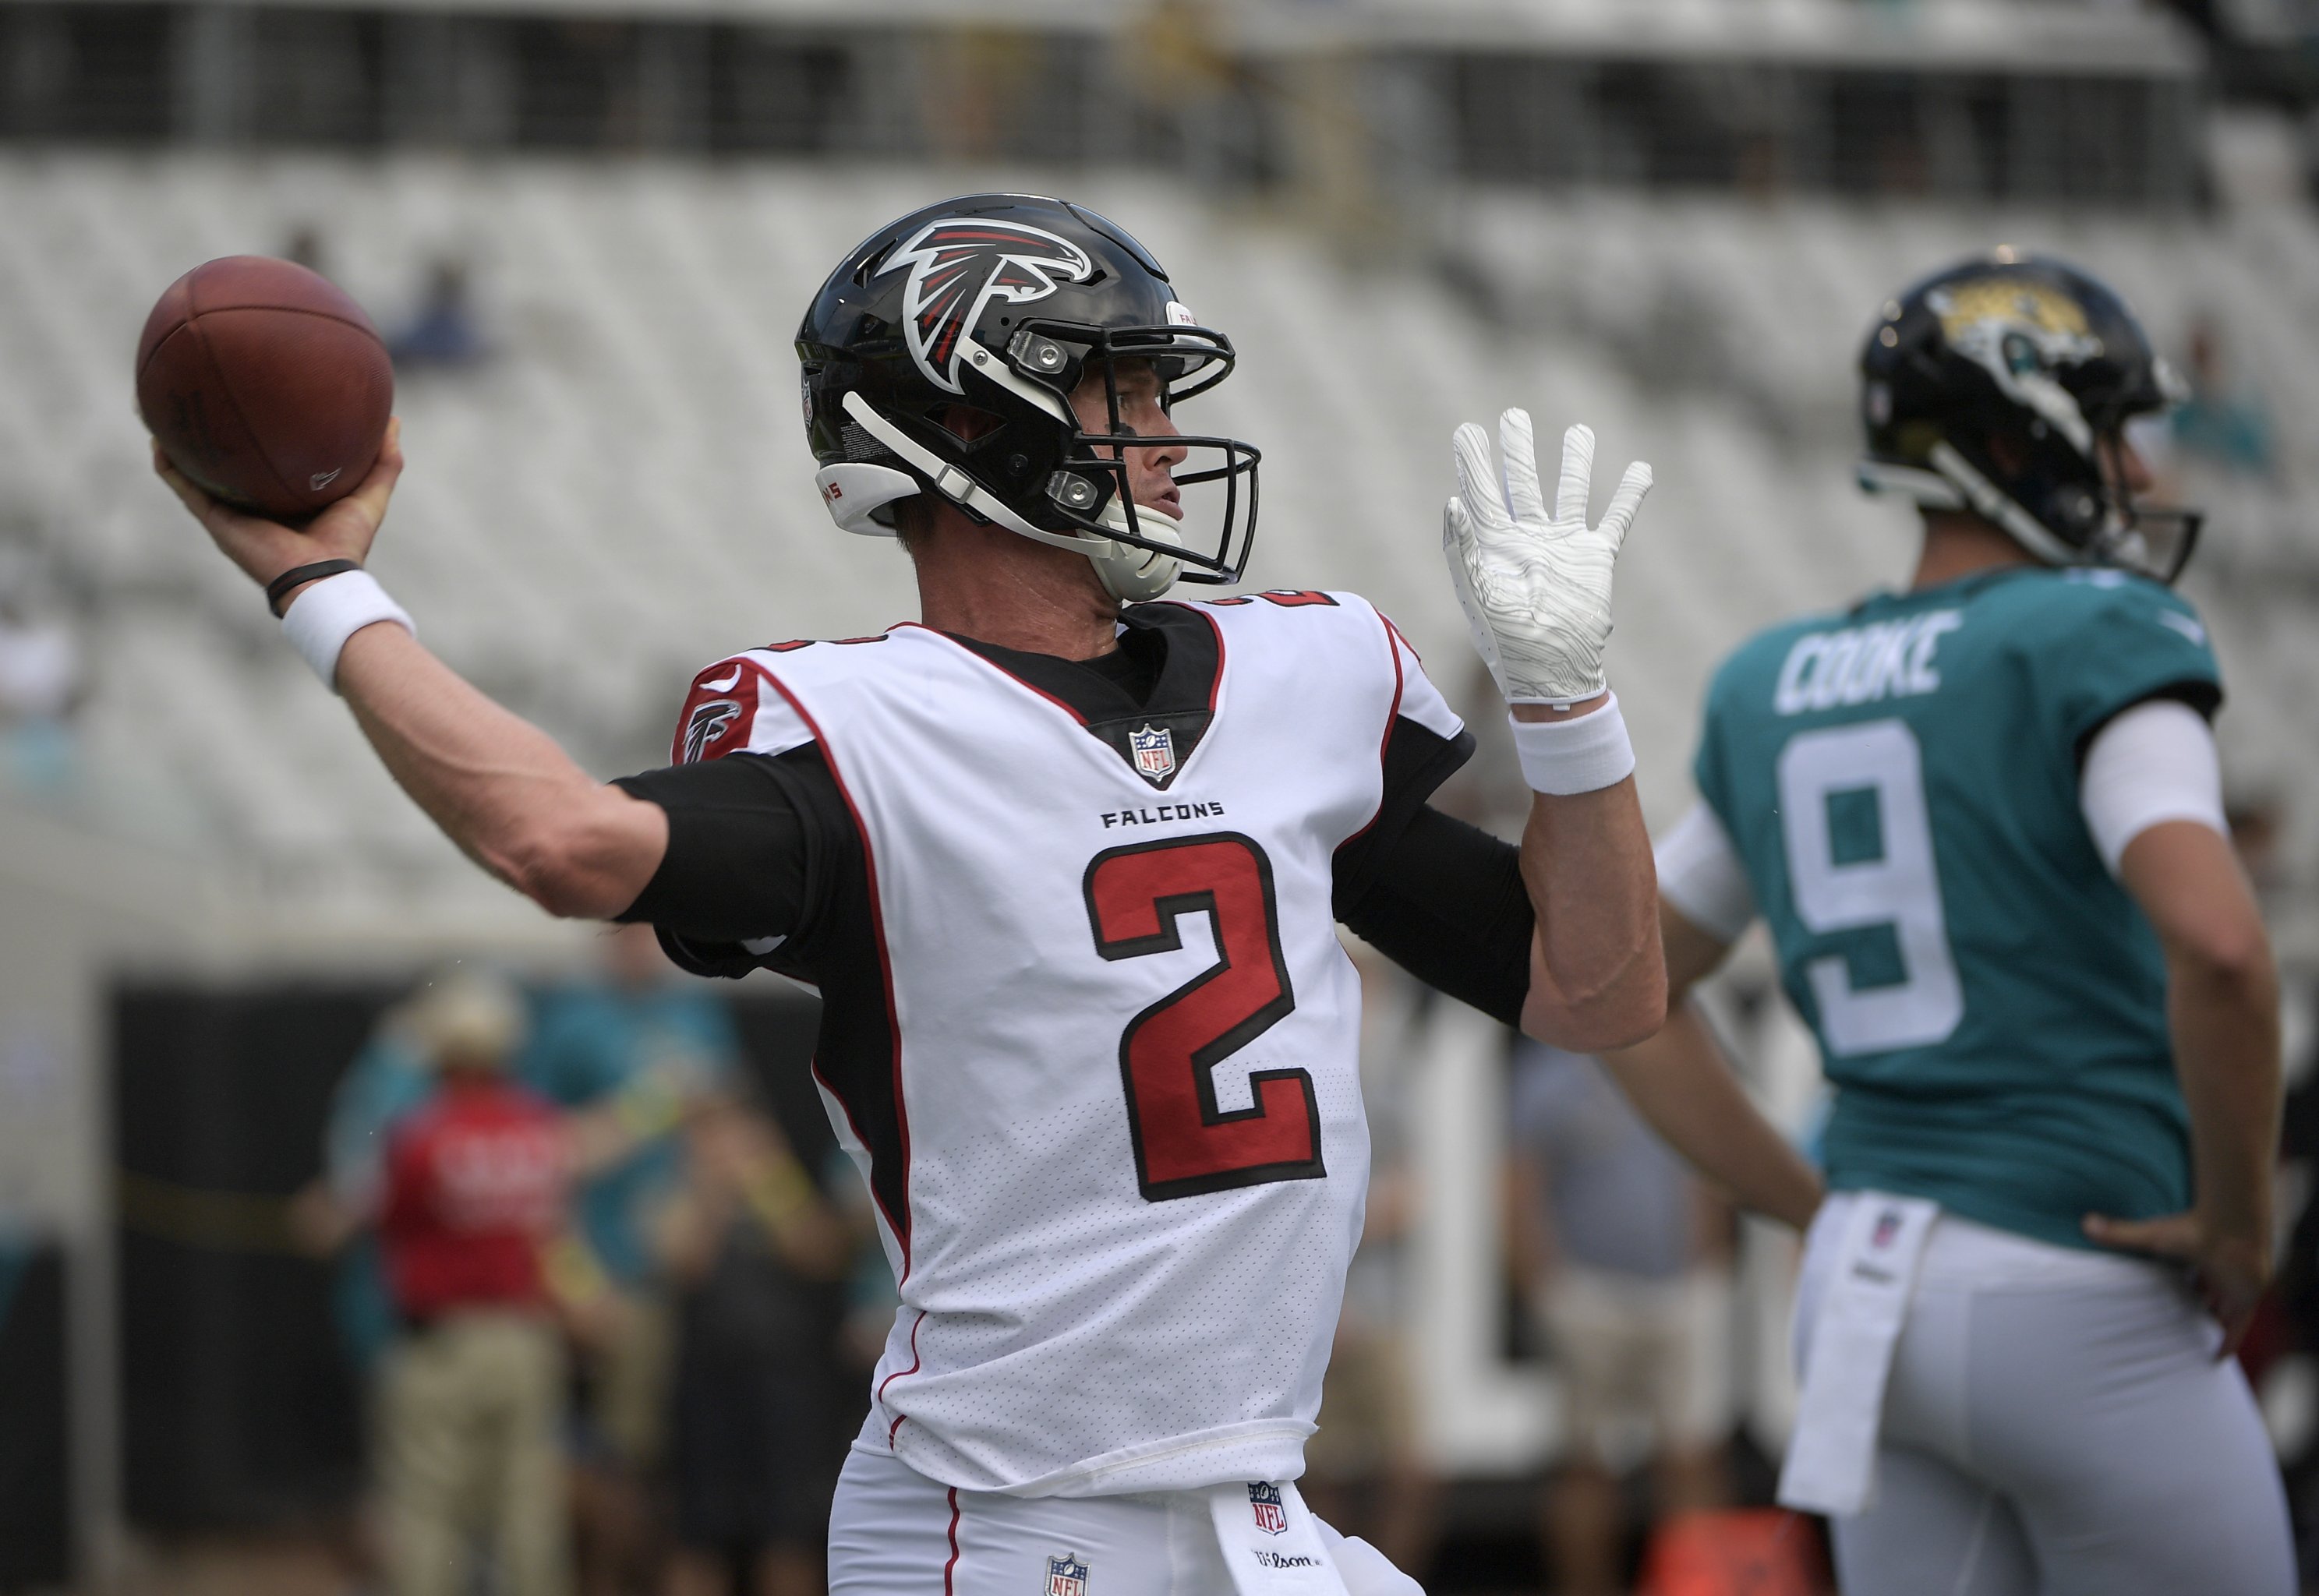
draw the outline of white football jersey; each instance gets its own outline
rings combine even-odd
[[[1123,624],[1165,634],[1166,664],[1143,703],[1079,666],[963,642],[913,623],[872,638],[752,650],[700,673],[679,738],[682,758],[819,748],[861,834],[870,931],[857,970],[817,970],[826,1005],[815,1071],[838,1135],[869,1185],[902,1296],[862,1438],[946,1484],[1029,1495],[1094,1495],[1296,1477],[1314,1420],[1348,1264],[1361,1231],[1369,1153],[1358,1079],[1358,981],[1334,930],[1340,850],[1377,822],[1398,771],[1418,801],[1463,755],[1462,726],[1387,621],[1350,594],[1283,593],[1134,607]]]

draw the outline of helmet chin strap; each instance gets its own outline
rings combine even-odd
[[[1058,533],[1032,526],[961,469],[941,459],[878,412],[859,392],[847,392],[843,401],[845,413],[884,446],[924,474],[941,494],[997,526],[1035,541],[1085,555],[1094,564],[1106,591],[1124,602],[1157,598],[1176,582],[1182,565],[1179,559],[1097,535]],[[1140,534],[1150,540],[1180,545],[1181,538],[1165,515],[1156,511],[1148,520],[1139,517]],[[1102,523],[1123,535],[1131,533],[1124,510],[1115,497],[1101,516]]]
[[[1105,551],[1088,555],[1105,590],[1115,599],[1130,603],[1162,596],[1178,579],[1182,561],[1173,556],[1105,538]],[[1179,545],[1182,539],[1164,512],[1138,518],[1137,530],[1146,540]],[[1099,518],[1103,524],[1127,535],[1130,529],[1123,509],[1115,496]]]
[[[1968,508],[2002,528],[2035,557],[2050,565],[2065,566],[2089,564],[2089,552],[2072,548],[2031,516],[2016,500],[2000,490],[1945,440],[1932,445],[1927,456],[1936,472],[1962,494]]]
[[[2148,537],[2129,515],[2122,521],[2115,518],[2081,549],[2073,549],[2040,523],[1946,442],[1941,442],[1928,451],[1931,471],[1867,459],[1857,465],[1857,478],[1863,490],[1903,496],[1929,509],[1969,510],[1995,524],[2039,561],[2053,566],[2107,566],[2129,571],[2170,584],[2179,575],[2195,546],[2202,517],[2197,511],[2161,511],[2187,520],[2175,558],[2162,571]]]

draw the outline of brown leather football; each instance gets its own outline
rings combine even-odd
[[[393,404],[393,368],[382,338],[360,306],[329,280],[295,262],[240,255],[212,260],[188,272],[161,295],[146,322],[137,358],[137,399],[144,422],[181,473],[217,497],[278,518],[302,519],[357,487],[374,464]]]

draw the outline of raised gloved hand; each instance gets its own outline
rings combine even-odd
[[[1477,649],[1509,703],[1571,704],[1605,690],[1602,655],[1611,627],[1611,576],[1616,555],[1654,477],[1647,463],[1630,464],[1598,526],[1586,524],[1595,437],[1582,423],[1566,430],[1557,500],[1550,515],[1542,495],[1529,416],[1521,409],[1508,409],[1499,419],[1503,474],[1493,469],[1487,435],[1473,422],[1460,426],[1452,440],[1459,491],[1446,503],[1443,537],[1445,555]]]

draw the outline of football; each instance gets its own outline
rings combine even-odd
[[[218,498],[277,518],[301,520],[356,489],[374,464],[393,405],[393,364],[374,325],[354,300],[325,277],[290,260],[239,255],[213,260],[187,272],[163,293],[146,321],[137,356],[137,400],[142,419],[180,472]]]

